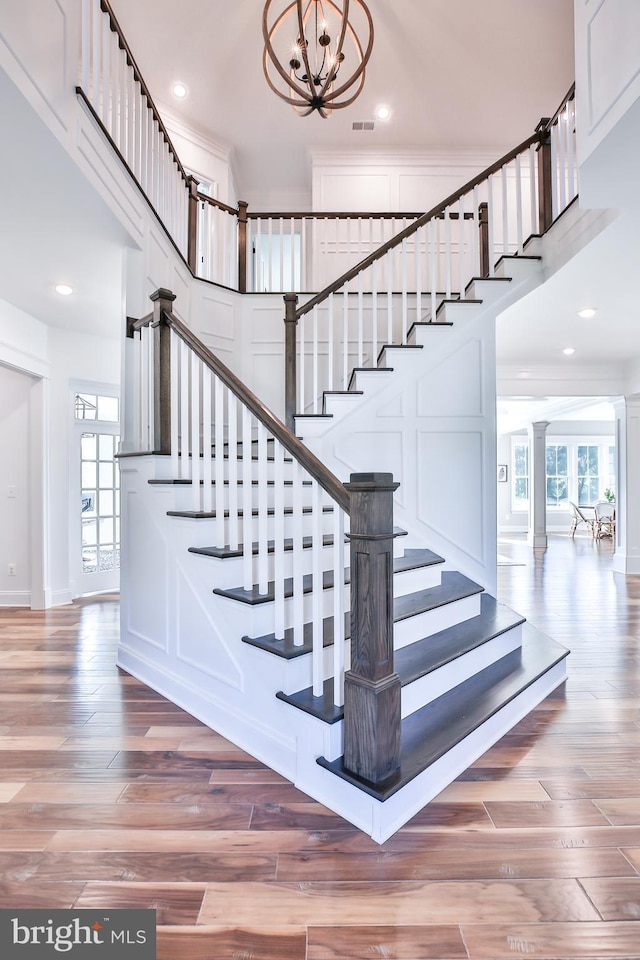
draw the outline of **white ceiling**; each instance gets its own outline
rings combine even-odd
[[[572,0],[368,0],[376,34],[363,92],[351,107],[336,111],[326,120],[315,114],[302,119],[268,89],[262,73],[262,1],[256,0],[110,0],[154,99],[171,105],[171,111],[233,149],[239,197],[255,193],[266,183],[275,191],[309,188],[309,149],[357,150],[389,148],[419,148],[428,151],[487,151],[497,157],[528,136],[540,118],[554,112],[574,78]],[[392,107],[393,117],[370,133],[352,132],[353,120],[373,120],[375,107],[382,102]],[[186,101],[172,99],[171,86],[178,79],[190,89]]]

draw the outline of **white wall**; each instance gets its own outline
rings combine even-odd
[[[312,204],[315,211],[426,212],[479,173],[499,157],[491,155],[465,154],[448,155],[406,151],[390,151],[386,153],[365,153],[338,154],[334,152],[315,150],[312,154]]]
[[[36,381],[33,377],[0,363],[0,448],[2,455],[0,462],[0,605],[29,605],[31,589],[30,490],[31,392]],[[14,564],[15,575],[9,575],[8,564]]]
[[[637,0],[575,0],[576,60],[576,88],[579,107],[578,140],[578,156],[581,164],[580,175],[581,204],[592,207],[637,205],[637,158],[640,147],[640,5]]]

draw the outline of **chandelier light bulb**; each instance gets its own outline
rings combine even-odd
[[[370,13],[363,0],[267,0],[263,13],[263,69],[267,83],[274,93],[294,108],[299,115],[306,116],[316,111],[325,119],[333,110],[346,107],[353,103],[363,89],[366,67],[373,47],[373,25]],[[291,36],[298,37],[292,46],[286,42]]]

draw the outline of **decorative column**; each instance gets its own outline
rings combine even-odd
[[[390,473],[353,474],[345,487],[350,494],[351,646],[351,668],[345,676],[344,737],[344,764],[346,769],[372,783],[380,783],[398,772],[400,764],[401,681],[394,669],[393,636],[393,494],[399,485]]]
[[[552,165],[551,142],[551,133],[547,128],[550,118],[542,118],[536,127],[536,132],[541,132],[541,139],[537,148],[538,164],[538,211],[539,221],[538,230],[540,234],[544,234],[553,221]]]
[[[529,428],[530,461],[529,470],[529,522],[528,543],[534,547],[546,547],[548,542],[547,536],[546,513],[546,432],[549,425],[549,421],[539,421],[531,424]]]
[[[614,402],[616,433],[615,441],[616,447],[616,520],[615,551],[613,559],[613,570],[625,574],[640,574],[640,499],[637,494],[640,478],[640,395],[629,396]]]
[[[197,276],[197,253],[198,231],[198,197],[197,197],[199,181],[194,176],[189,176],[188,181],[188,188],[189,192],[188,203],[188,220],[187,259],[188,265],[193,275]]]
[[[245,293],[247,289],[247,227],[248,219],[247,215],[248,203],[244,201],[238,201],[238,289],[240,293]]]
[[[172,305],[176,298],[172,291],[161,287],[149,296],[154,305],[154,317],[151,325],[154,332],[154,452],[160,454],[170,454],[171,450],[171,349],[170,345],[171,329],[164,314],[172,311]]]
[[[294,293],[284,294],[285,308],[285,424],[293,433],[295,425],[297,376],[296,363],[297,351],[296,347],[297,327],[296,307],[299,297]]]

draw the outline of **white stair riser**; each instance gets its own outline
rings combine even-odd
[[[512,257],[508,257],[500,260],[495,269],[495,275],[498,277],[507,277],[513,279],[514,283],[526,280],[540,271],[540,261],[522,258]]]
[[[390,371],[383,373],[379,372],[377,368],[370,370],[359,370],[354,373],[352,384],[353,391],[363,391],[367,397],[371,397],[390,383],[390,379],[394,374]]]
[[[231,524],[227,517],[224,521],[224,544],[218,543],[216,527],[218,520],[214,518],[170,517],[171,521],[191,524],[194,530],[193,541],[190,546],[210,545],[223,546],[230,542],[229,531]],[[333,515],[329,513],[323,513],[321,519],[321,534],[333,534]],[[284,538],[292,537],[297,524],[292,515],[286,514],[284,518]],[[302,531],[304,537],[312,533],[312,514],[304,514],[302,524]],[[254,516],[250,525],[250,535],[251,542],[258,542],[258,518]],[[275,518],[270,515],[267,519],[267,540],[274,539]],[[238,522],[239,541],[244,542],[244,524],[242,516]]]
[[[243,557],[218,558],[200,554],[190,554],[204,565],[204,569],[210,568],[212,583],[219,587],[223,583],[225,587],[236,586],[243,581],[243,569],[244,561]],[[305,575],[312,572],[314,560],[314,552],[310,547],[301,551],[301,567]],[[323,570],[333,569],[333,545],[321,547],[322,566]],[[294,556],[293,551],[285,551],[283,558],[284,577],[288,578],[293,575],[294,563]],[[275,576],[275,559],[272,553],[267,555],[268,574],[269,580],[273,580]],[[348,567],[349,561],[349,545],[345,543],[343,553],[343,567]],[[259,558],[254,554],[252,560],[254,572],[257,570]]]
[[[401,714],[404,718],[442,695],[521,646],[522,640],[521,626],[517,626],[460,657],[402,688],[402,699]]]
[[[475,280],[466,288],[465,295],[465,299],[478,299],[483,301],[483,305],[488,305],[494,303],[499,300],[509,292],[510,284],[503,279],[494,279],[484,278]]]
[[[393,584],[394,597],[398,597],[429,588],[439,586],[441,582],[442,564],[433,564],[429,566],[394,573]]]
[[[379,366],[383,368],[393,368],[395,374],[400,377],[411,368],[419,351],[412,347],[393,347],[384,350],[381,355],[380,359]]]
[[[445,336],[444,331],[450,332],[450,326],[437,322],[426,326],[414,327],[408,339],[409,343],[423,346],[427,348],[441,344],[440,337]],[[438,337],[437,341],[433,338]]]
[[[256,604],[241,604],[246,609],[246,615],[243,611],[242,619],[246,624],[246,634],[255,637],[263,636],[272,633],[274,629],[274,601]],[[321,614],[323,618],[333,616],[333,588],[322,590],[321,603]],[[313,593],[303,595],[303,622],[311,622],[313,615]],[[287,598],[284,602],[284,610],[285,626],[288,627],[293,623],[295,604],[294,598]],[[349,609],[350,595],[349,585],[344,585],[344,606],[345,610]],[[221,598],[225,604],[240,605],[241,601],[225,597]]]
[[[470,303],[463,301],[445,303],[439,311],[436,319],[441,323],[460,323],[475,318],[482,305]]]
[[[172,485],[149,485],[156,491],[168,492],[170,500],[167,509],[182,511],[196,511],[210,507],[205,502],[203,484],[198,485],[196,489],[190,484],[176,484]],[[293,504],[293,488],[289,485],[285,485],[282,491],[282,501],[285,508],[291,508]],[[258,509],[260,493],[257,484],[251,484],[251,504],[253,509]],[[266,490],[266,499],[268,508],[273,508],[275,500],[275,486],[268,486]],[[305,506],[311,505],[312,487],[309,483],[303,486],[303,501]],[[243,507],[244,495],[244,484],[236,484],[236,501],[240,509]],[[228,509],[231,491],[230,486],[224,485],[223,490],[222,509]],[[211,485],[210,503],[212,510],[217,508],[217,488],[215,483]]]
[[[362,401],[363,397],[360,393],[351,392],[338,395],[329,395],[325,396],[323,406],[323,412],[333,417],[334,421],[342,416],[346,415]]]
[[[438,632],[470,618],[480,614],[480,593],[435,608],[394,623],[394,649],[399,649],[418,640]]]

